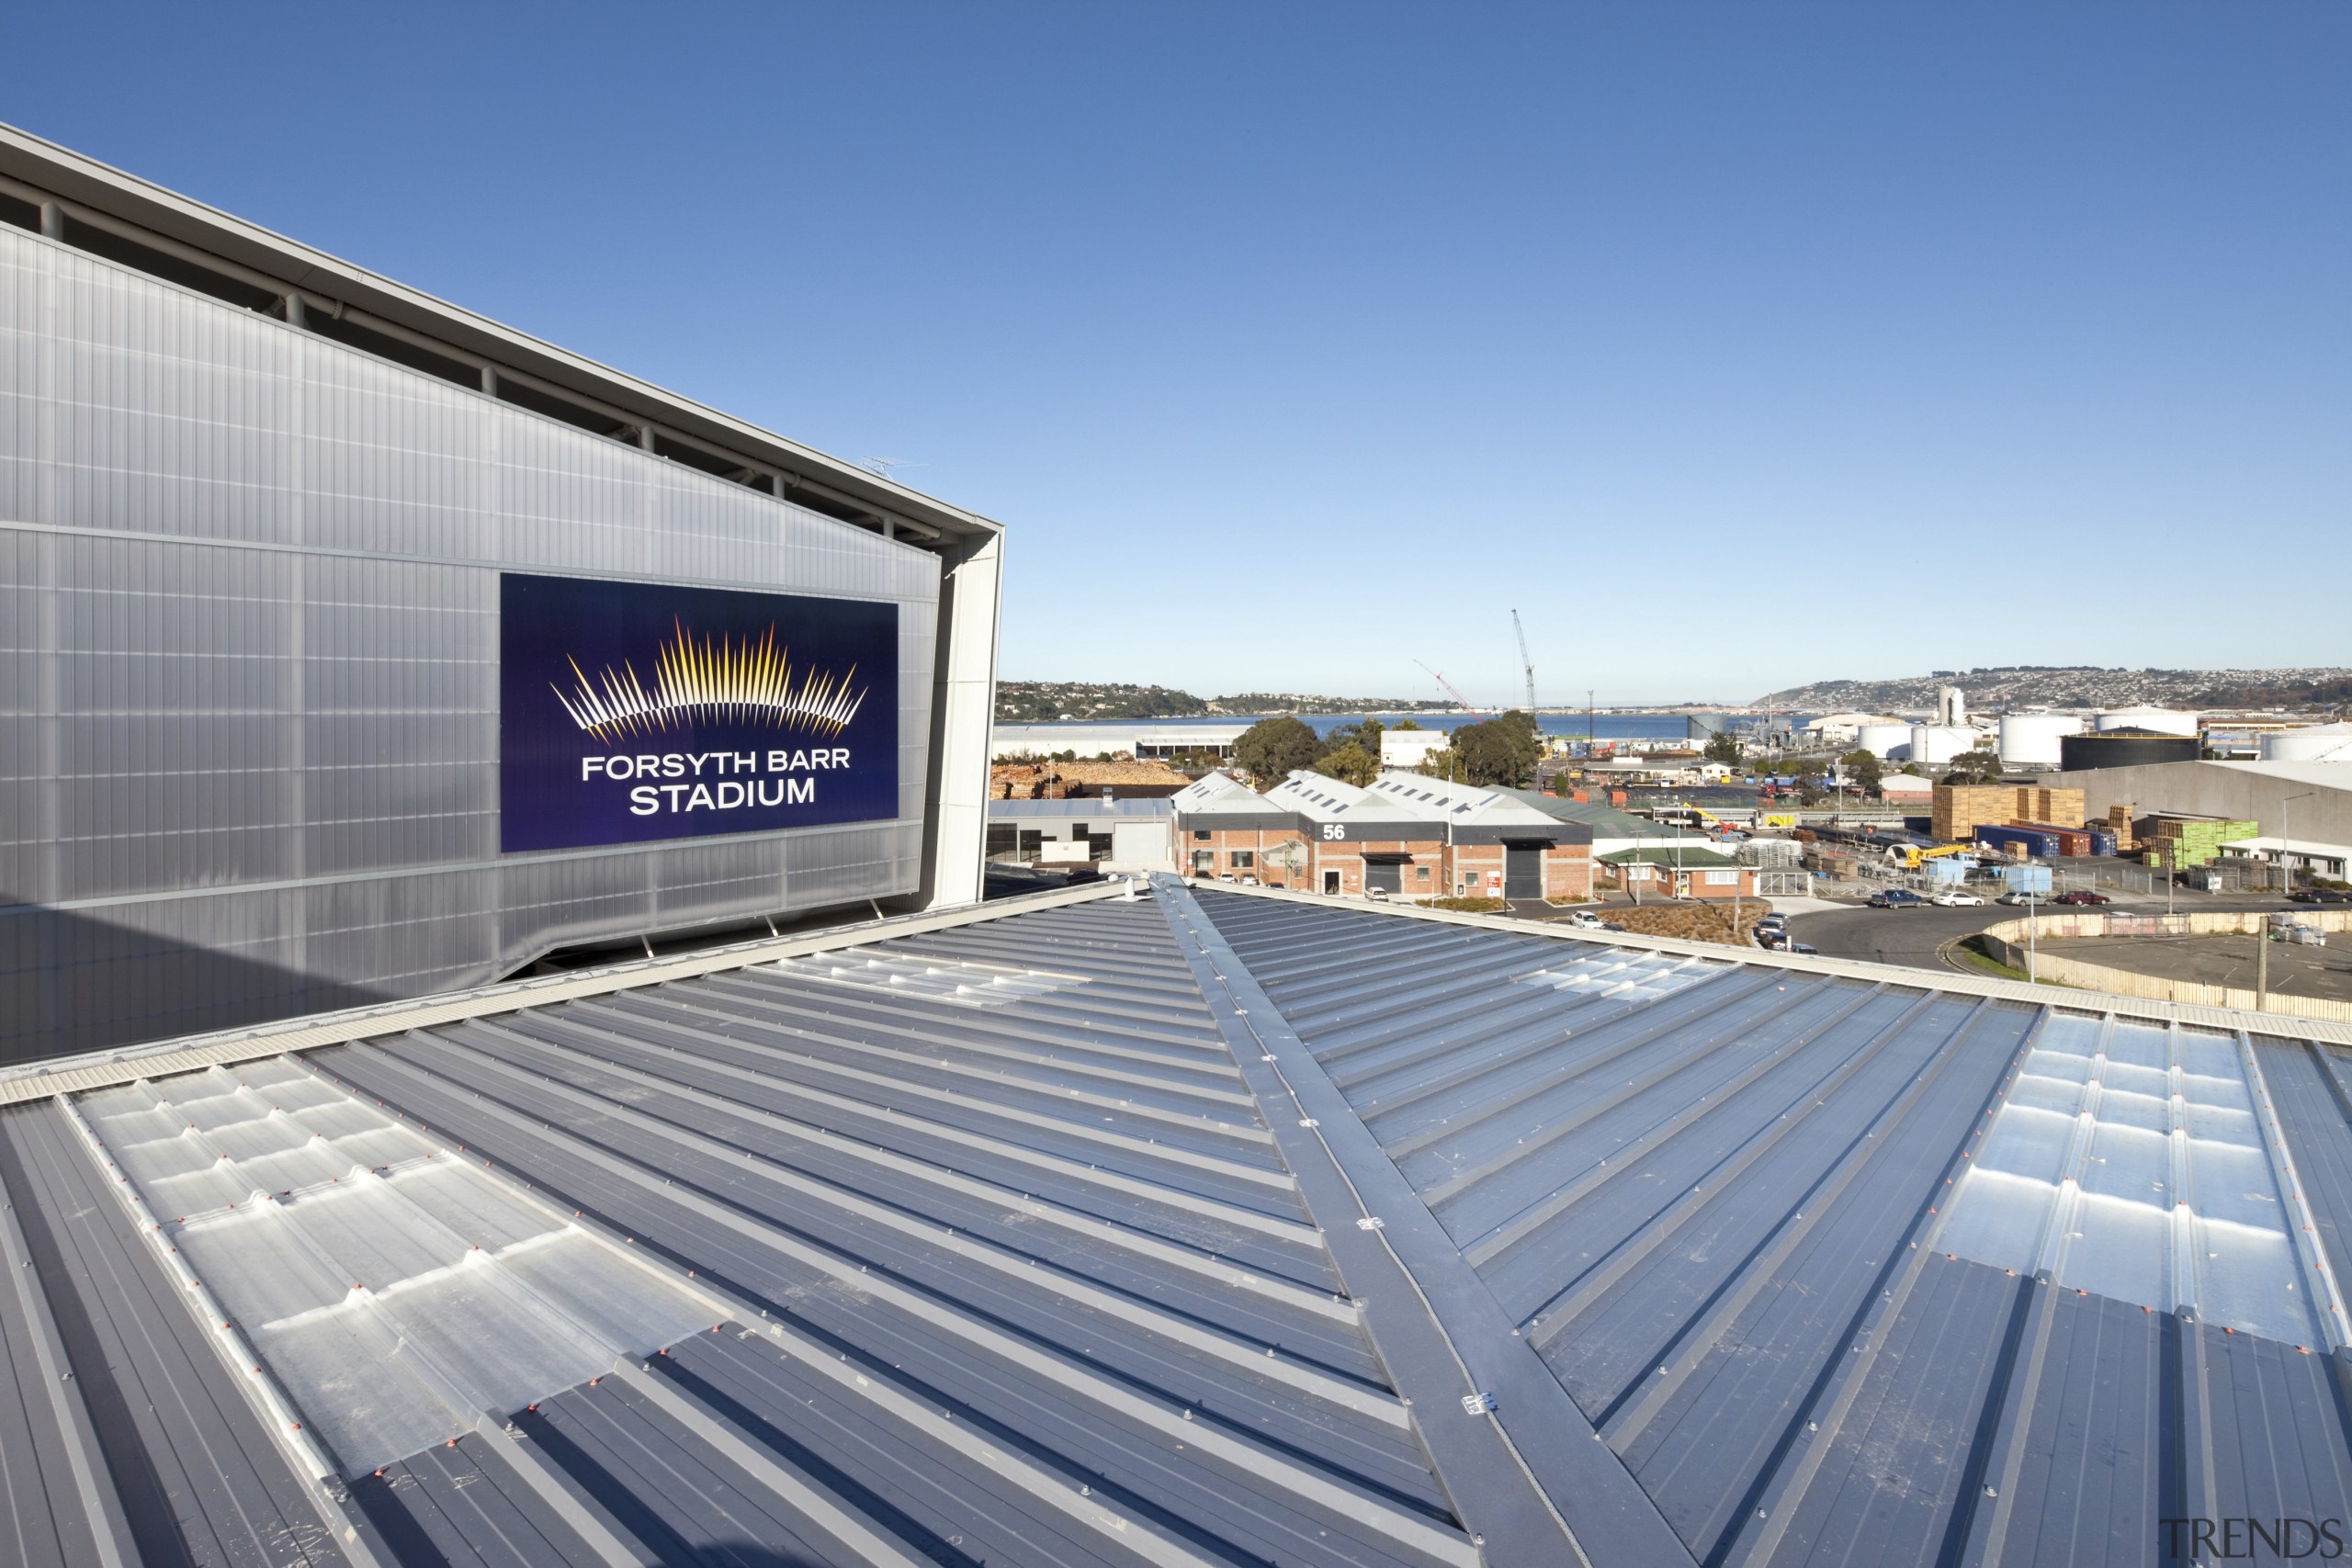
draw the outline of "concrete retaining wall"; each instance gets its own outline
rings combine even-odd
[[[2028,926],[2037,924],[2034,971],[2041,980],[2149,999],[2262,1011],[2352,1023],[2352,1003],[2169,979],[2054,954],[2047,945],[2053,941],[2112,935],[2188,935],[2257,934],[2268,921],[2267,911],[2207,911],[2161,916],[2070,911],[1999,922],[1982,932],[1986,950],[2000,962],[2021,971],[2028,967]],[[2298,919],[2328,933],[2352,931],[2352,908],[2297,911]]]

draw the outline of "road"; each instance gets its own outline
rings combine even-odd
[[[1949,908],[1929,906],[1900,908],[1857,908],[1797,915],[1788,920],[1793,940],[1813,944],[1821,955],[1870,961],[1931,969],[1949,969],[1937,951],[1943,942],[1981,931],[2020,911],[1988,904],[1983,907]]]
[[[1863,907],[1796,915],[1788,921],[1794,940],[1813,944],[1824,955],[1936,969],[1950,968],[1938,953],[1941,944],[2024,914],[2022,909],[1988,903],[1975,908],[1945,908],[1931,906],[1890,909]],[[2173,905],[2177,912],[2230,909],[2301,909],[2278,896],[2181,895]],[[2119,897],[2109,908],[2140,913],[2164,913],[2165,899],[2160,896]]]

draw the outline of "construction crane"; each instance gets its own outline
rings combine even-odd
[[[1526,707],[1532,720],[1535,716],[1537,703],[1533,669],[1519,613],[1513,607],[1511,616],[1523,667]]]
[[[1464,713],[1476,714],[1482,711],[1474,705],[1442,674],[1422,661],[1416,660],[1416,663],[1433,678],[1443,692],[1452,698]]]

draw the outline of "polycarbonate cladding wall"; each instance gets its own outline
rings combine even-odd
[[[0,1061],[71,1051],[486,981],[554,945],[632,931],[905,893],[918,886],[940,570],[931,556],[15,231],[0,227]],[[497,573],[501,567],[890,600],[900,605],[900,820],[753,838],[515,857],[498,856]]]

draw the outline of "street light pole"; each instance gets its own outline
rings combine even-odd
[[[2291,804],[2297,800],[2313,797],[2316,792],[2306,792],[2283,797],[2281,804],[2281,843],[2279,860],[2284,891],[2291,896],[2293,889],[2291,866],[2289,858],[2291,847],[2291,840],[2289,829]]]

